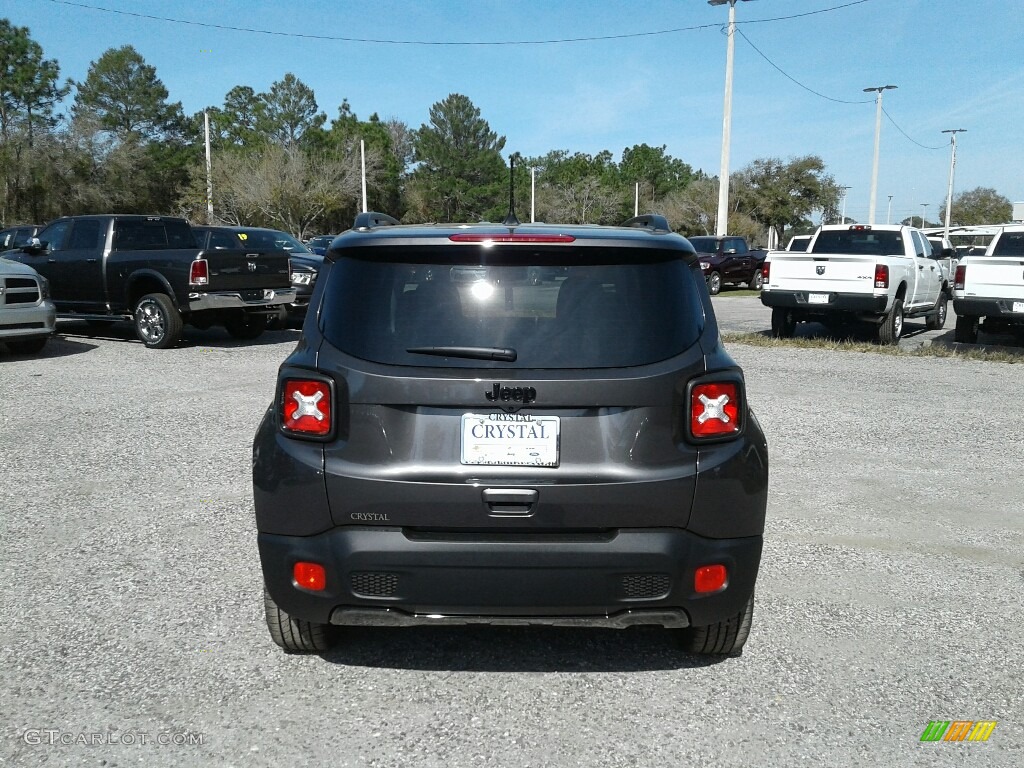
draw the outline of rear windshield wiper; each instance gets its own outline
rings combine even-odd
[[[453,346],[425,346],[406,349],[408,353],[429,355],[510,362],[515,362],[517,358],[517,353],[515,349],[508,348]]]

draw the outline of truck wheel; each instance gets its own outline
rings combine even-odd
[[[946,322],[947,314],[948,295],[944,291],[939,294],[936,304],[935,312],[926,318],[926,328],[929,330],[939,330],[943,328]]]
[[[335,644],[334,629],[331,625],[316,623],[294,618],[278,607],[264,585],[264,602],[266,621],[272,640],[288,653],[315,653],[327,651]]]
[[[148,349],[163,349],[171,346],[179,339],[183,325],[182,318],[167,295],[161,293],[145,294],[138,302],[132,315],[137,336]]]
[[[772,338],[790,338],[794,335],[796,322],[791,309],[782,307],[776,307],[772,309],[771,328]]]
[[[267,324],[266,316],[241,312],[227,317],[224,322],[224,327],[232,337],[242,340],[252,340],[257,338],[265,331]]]
[[[722,279],[720,273],[716,271],[712,271],[707,278],[707,286],[711,295],[718,295],[722,286]]]
[[[755,272],[755,273],[753,278],[749,281],[748,286],[751,290],[760,291],[763,285],[763,276],[760,269]]]
[[[878,338],[880,342],[885,345],[894,345],[898,343],[902,335],[904,322],[903,303],[902,299],[896,298],[891,309],[885,316],[878,329]]]
[[[977,344],[979,329],[979,317],[975,316],[957,316],[954,335],[955,342]]]
[[[47,343],[48,337],[44,336],[43,337],[15,340],[10,340],[6,342],[11,351],[16,354],[23,355],[35,354],[41,351]]]
[[[723,621],[703,626],[691,626],[681,631],[681,644],[688,653],[721,655],[739,653],[746,642],[751,628],[754,603],[754,596],[752,595],[740,613]]]

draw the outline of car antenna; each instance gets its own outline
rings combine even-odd
[[[517,226],[521,224],[515,213],[514,186],[514,171],[515,161],[522,158],[517,151],[511,154],[509,159],[510,167],[510,178],[509,189],[510,205],[508,214],[502,223],[504,226],[513,227]]]

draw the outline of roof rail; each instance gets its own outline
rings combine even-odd
[[[396,219],[383,213],[375,212],[362,212],[357,215],[352,229],[368,229],[383,226],[399,225],[401,223]]]
[[[671,231],[666,217],[656,214],[643,214],[629,219],[621,225],[625,227],[633,227],[650,229],[656,231],[663,231],[667,232]]]

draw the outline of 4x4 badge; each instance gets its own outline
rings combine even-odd
[[[504,387],[496,382],[490,391],[485,391],[485,397],[491,401],[510,401],[526,403],[531,403],[535,401],[537,393],[534,387]]]

